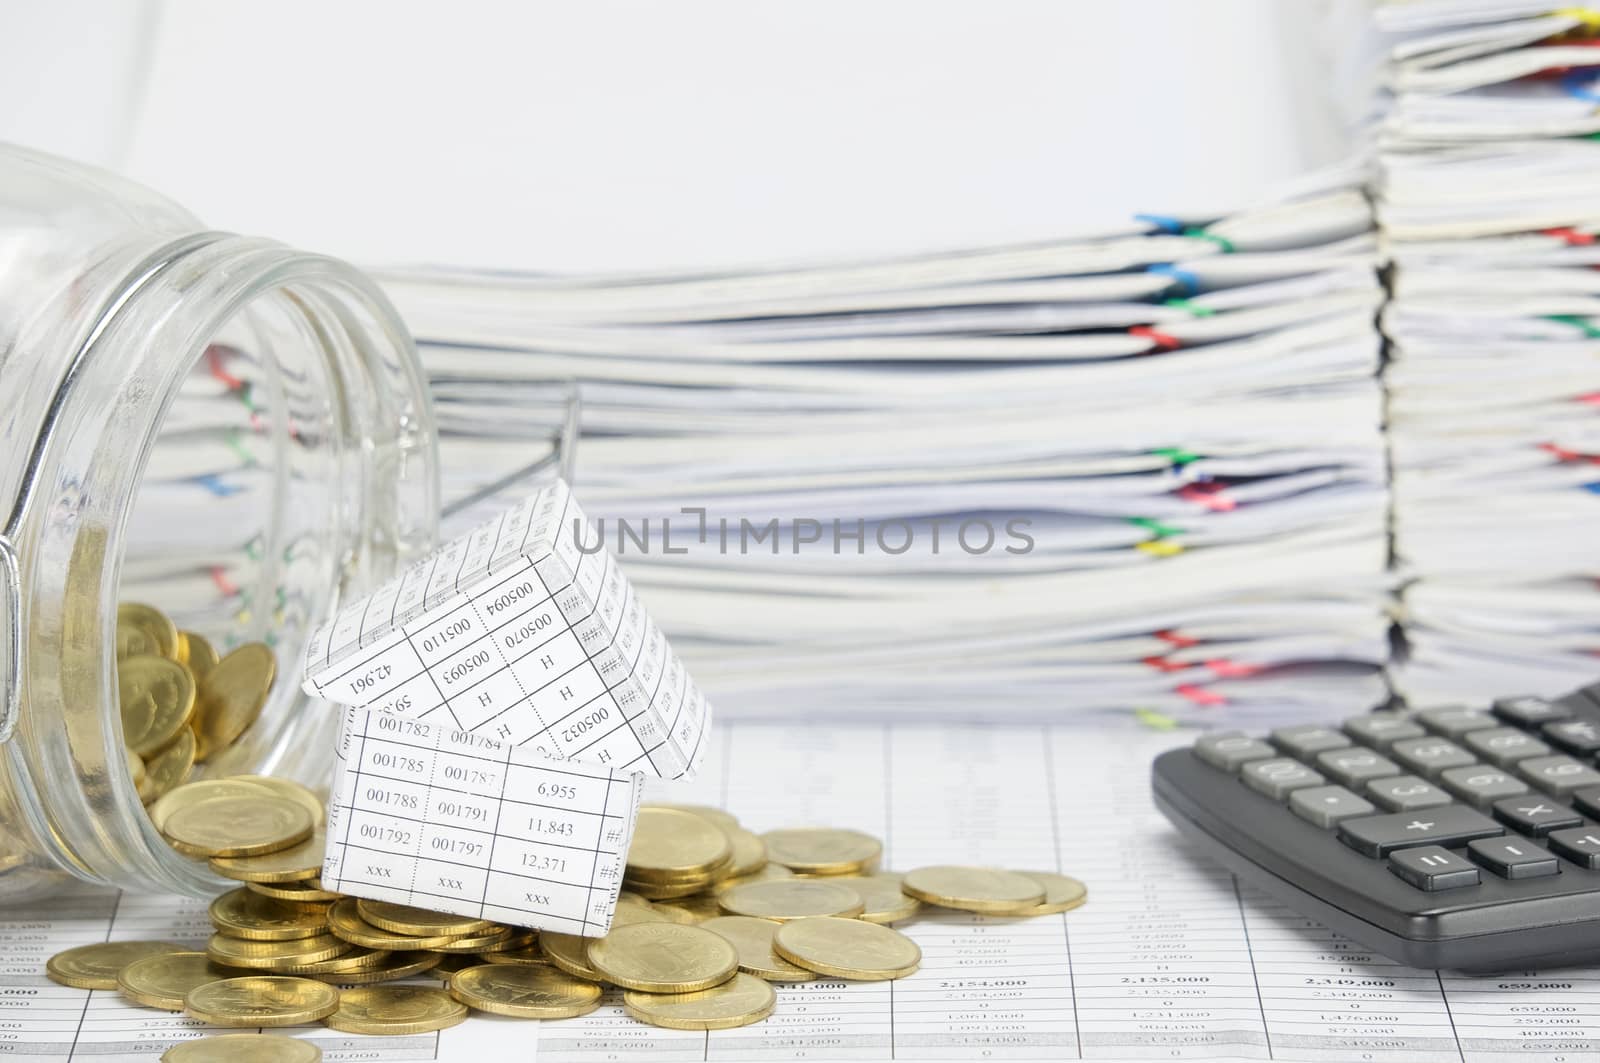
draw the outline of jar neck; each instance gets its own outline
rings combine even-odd
[[[279,646],[281,677],[257,731],[215,774],[274,769],[324,743],[331,757],[331,713],[309,712],[297,689],[298,644],[336,600],[341,587],[366,586],[432,543],[437,510],[436,460],[426,388],[410,339],[390,304],[369,280],[343,263],[257,239],[201,232],[153,249],[104,292],[98,312],[78,330],[79,345],[56,353],[60,379],[19,494],[14,539],[25,608],[19,727],[4,753],[13,791],[25,794],[20,815],[41,847],[83,877],[117,886],[201,893],[217,888],[208,871],[172,852],[145,817],[123,751],[115,665],[115,617],[130,549],[138,540],[136,506],[172,521],[177,544],[201,542],[192,531],[216,523],[217,543],[232,549],[247,528],[260,555],[232,592],[251,607],[231,606],[229,641],[251,641],[288,633]],[[247,515],[182,479],[188,434],[202,447],[211,428],[182,406],[198,383],[248,408],[251,448],[239,471],[260,505]],[[236,362],[219,359],[219,336],[245,338]],[[140,497],[153,479],[157,498]]]

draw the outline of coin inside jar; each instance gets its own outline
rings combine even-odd
[[[235,649],[222,658],[207,675],[197,694],[196,730],[200,745],[199,759],[203,761],[219,750],[228,747],[243,734],[257,718],[265,704],[275,677],[276,659],[270,648],[260,643],[248,643]]]
[[[144,655],[176,659],[179,641],[178,631],[172,621],[158,609],[142,603],[125,602],[118,605],[116,625],[116,654],[119,659]]]
[[[697,927],[665,922],[644,922],[615,928],[607,936],[589,941],[586,954],[589,964],[609,981],[622,987],[649,992],[690,992],[711,987],[731,978],[738,969],[738,956],[732,945],[723,937]]]
[[[520,964],[486,964],[461,970],[450,979],[449,994],[473,1009],[495,1014],[537,1019],[554,1019],[576,1017],[597,1010],[603,994],[599,985],[576,978],[552,967]]]
[[[338,1008],[339,992],[333,987],[308,978],[276,976],[246,976],[211,982],[194,988],[185,996],[185,1012],[192,1017],[214,1025],[238,1027],[268,1027],[302,1025],[320,1020],[333,1013]]]
[[[172,741],[187,724],[195,706],[195,685],[191,676],[180,664],[162,657],[134,656],[118,662],[119,698],[124,744],[142,757],[151,755]]]
[[[247,797],[217,797],[179,808],[168,816],[162,831],[174,848],[189,855],[207,857],[248,856],[286,848],[310,837],[315,825],[307,810],[295,802],[270,794]]]

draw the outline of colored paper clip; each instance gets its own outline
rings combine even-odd
[[[1562,462],[1585,462],[1593,464],[1600,464],[1600,456],[1592,455],[1564,448],[1552,442],[1538,443],[1538,449],[1549,453]]]
[[[1135,326],[1127,330],[1129,335],[1148,340],[1159,349],[1169,351],[1176,350],[1182,347],[1182,341],[1168,333],[1158,330],[1151,326]]]
[[[1236,249],[1235,245],[1228,239],[1219,235],[1211,233],[1205,229],[1197,227],[1191,227],[1183,231],[1184,236],[1209,242],[1215,245],[1224,253],[1234,253]]]
[[[225,596],[231,597],[238,593],[238,587],[232,583],[227,574],[226,569],[220,566],[210,568],[210,576],[212,581]]]
[[[1595,325],[1584,317],[1577,315],[1547,315],[1546,320],[1571,326],[1580,329],[1587,338],[1600,338],[1600,326]]]
[[[1141,659],[1141,663],[1163,672],[1176,672],[1188,670],[1192,665],[1185,663],[1175,662],[1163,656],[1149,656]]]
[[[1213,316],[1218,312],[1213,308],[1199,305],[1188,299],[1180,298],[1166,299],[1163,305],[1183,310],[1198,318],[1204,318]]]
[[[1199,294],[1201,286],[1198,276],[1191,271],[1178,266],[1172,263],[1156,263],[1146,266],[1146,272],[1168,277],[1175,283],[1181,284],[1184,296],[1192,296]]]
[[[242,492],[246,489],[240,486],[227,484],[217,474],[209,474],[193,478],[193,482],[209,491],[213,496],[222,498]]]
[[[1185,548],[1182,544],[1164,539],[1155,539],[1136,544],[1134,549],[1158,557],[1172,557],[1184,552]]]
[[[1165,629],[1154,632],[1154,637],[1180,648],[1187,648],[1199,645],[1201,640],[1183,635],[1173,629]]]
[[[1600,406],[1600,392],[1592,392],[1576,397],[1574,401],[1588,405],[1595,406]]]
[[[1158,731],[1171,731],[1180,726],[1179,721],[1169,715],[1153,709],[1143,707],[1134,709],[1134,715],[1137,721],[1145,726]]]
[[[1220,678],[1244,678],[1257,674],[1262,670],[1261,666],[1242,663],[1223,658],[1216,658],[1204,662],[1205,666]]]
[[[244,444],[240,431],[236,429],[230,429],[224,436],[225,444],[249,466],[255,466],[257,462],[253,455]]]
[[[1203,455],[1179,447],[1169,447],[1167,448],[1156,448],[1150,451],[1151,454],[1165,457],[1176,467],[1181,467],[1189,463],[1200,459]]]
[[[1226,704],[1228,699],[1220,694],[1192,684],[1184,684],[1175,688],[1175,693],[1201,706],[1210,707]]]
[[[1583,232],[1571,227],[1561,227],[1541,230],[1541,234],[1561,239],[1570,246],[1585,246],[1594,244],[1597,238],[1595,234]],[[1600,101],[1600,96],[1595,98]]]
[[[1148,213],[1136,213],[1133,217],[1137,221],[1154,226],[1162,232],[1173,235],[1182,235],[1185,228],[1184,223],[1174,217]]]
[[[1153,518],[1141,517],[1126,518],[1129,523],[1152,532],[1155,537],[1159,539],[1175,535],[1183,534],[1185,529],[1177,526],[1166,524]]]
[[[1581,7],[1568,7],[1552,10],[1551,16],[1571,18],[1579,22],[1583,30],[1590,33],[1600,33],[1600,9]]]
[[[1177,492],[1179,497],[1189,501],[1198,503],[1215,512],[1225,512],[1237,509],[1237,501],[1226,495],[1224,485],[1214,482],[1188,484]]]

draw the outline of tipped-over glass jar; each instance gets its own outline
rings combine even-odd
[[[261,773],[322,785],[328,773],[336,714],[308,705],[296,679],[303,641],[340,598],[384,578],[435,541],[438,509],[435,435],[424,377],[407,331],[375,284],[344,263],[263,240],[207,230],[177,205],[112,175],[26,149],[0,145],[0,736],[0,903],[38,893],[67,874],[120,887],[206,895],[221,887],[204,862],[174,852],[147,817],[135,777],[143,769],[124,749],[116,644],[119,602],[149,602],[226,654],[231,647],[263,641],[275,651],[279,675],[260,715],[242,736],[198,766],[196,778]]]

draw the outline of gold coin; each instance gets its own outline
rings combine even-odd
[[[116,986],[121,995],[139,1005],[177,1012],[183,1011],[185,995],[196,986],[239,975],[241,971],[216,964],[204,952],[191,951],[149,955],[126,966],[117,975]]]
[[[732,851],[727,835],[717,826],[699,815],[674,809],[647,807],[640,810],[627,858],[627,875],[632,878],[671,885],[711,873],[714,869],[731,859]]]
[[[752,883],[796,878],[795,873],[781,865],[769,862],[758,871],[752,874],[721,879],[709,888],[714,897],[719,896],[731,888]]]
[[[409,1035],[448,1028],[465,1020],[469,1010],[441,988],[409,986],[375,986],[347,989],[339,992],[339,1008],[323,1020],[327,1027],[344,1032],[366,1034]]]
[[[535,942],[518,948],[478,954],[479,962],[496,964],[505,963],[550,966],[551,962],[539,943]]]
[[[700,927],[724,937],[736,949],[740,970],[771,982],[800,982],[814,980],[818,975],[814,972],[791,963],[780,956],[773,949],[773,937],[782,924],[769,920],[743,916],[721,916],[701,922]]]
[[[860,895],[844,883],[796,878],[753,883],[733,888],[721,894],[718,901],[723,911],[731,915],[743,915],[783,922],[794,919],[823,916],[853,917],[863,912],[864,904]]]
[[[327,915],[328,928],[336,936],[350,943],[371,948],[397,951],[418,950],[431,950],[450,943],[457,935],[441,934],[427,936],[400,934],[384,930],[369,923],[361,916],[357,899],[346,897],[334,903]]]
[[[797,828],[770,831],[761,836],[766,845],[768,859],[799,873],[814,875],[840,875],[862,873],[873,867],[881,856],[882,845],[875,837],[854,830],[830,828]]]
[[[273,776],[246,774],[228,777],[233,780],[248,782],[265,787],[279,796],[296,802],[306,807],[315,822],[322,824],[327,816],[323,801],[308,787],[296,781]]]
[[[636,991],[625,992],[623,1000],[625,1010],[639,1021],[658,1027],[688,1030],[730,1029],[759,1022],[770,1015],[776,1003],[775,991],[766,981],[748,974],[739,973],[732,979],[711,989],[681,994],[655,994]]]
[[[652,907],[652,902],[647,898],[636,892],[624,889],[619,891],[616,903],[619,907],[626,904],[641,905],[647,908]]]
[[[300,882],[316,877],[320,871],[326,845],[326,837],[318,823],[310,837],[292,846],[272,852],[249,857],[214,857],[209,860],[209,867],[220,875],[237,881],[269,883]]]
[[[279,976],[256,976],[252,975],[211,982],[194,988],[185,996],[185,1012],[192,1017],[215,1025],[241,1027],[269,1027],[303,1025],[325,1018],[339,1007],[339,993],[333,987],[311,979]]]
[[[134,655],[118,662],[119,705],[125,745],[142,757],[152,754],[173,740],[186,725],[195,708],[195,685],[192,677],[180,664],[162,657]]]
[[[870,875],[845,877],[837,880],[853,889],[863,898],[864,910],[857,918],[870,923],[888,924],[905,920],[917,914],[921,907],[921,902],[903,892],[901,885],[903,876],[898,873],[878,872]]]
[[[466,936],[454,939],[447,944],[437,948],[446,954],[491,952],[500,948],[515,948],[534,942],[537,938],[537,932],[530,930],[519,930],[507,927],[497,929],[494,933]]]
[[[117,988],[117,976],[122,969],[134,962],[149,956],[187,952],[186,946],[170,942],[141,940],[95,943],[65,950],[50,957],[46,966],[47,976],[57,983],[75,988],[112,990]]]
[[[435,911],[386,901],[362,898],[357,903],[357,910],[362,919],[373,926],[399,934],[418,936],[451,935],[474,935],[495,925],[490,920]]]
[[[195,632],[180,630],[177,637],[176,659],[190,671],[197,684],[214,669],[219,660],[218,654],[209,641]]]
[[[593,982],[601,982],[606,980],[604,975],[590,965],[587,958],[587,945],[593,939],[571,934],[546,933],[540,935],[540,943],[546,955],[554,966],[575,977]]]
[[[738,969],[738,954],[726,939],[700,928],[664,922],[646,922],[615,928],[604,937],[588,941],[586,956],[588,963],[608,981],[623,987],[648,992],[691,992],[712,987],[730,979]]]
[[[570,1018],[587,1014],[599,1008],[602,992],[599,985],[579,979],[551,967],[520,964],[494,963],[467,968],[454,975],[449,982],[449,995],[474,1010],[523,1018],[546,1019]]]
[[[309,813],[300,805],[275,795],[265,794],[251,797],[216,797],[174,810],[166,819],[163,834],[178,851],[194,856],[250,856],[284,849],[303,841],[312,834],[315,825]]]
[[[282,941],[315,936],[326,931],[326,907],[292,905],[238,887],[214,898],[208,909],[209,918],[216,929],[232,936],[253,941]]]
[[[1045,901],[1046,890],[1039,882],[1014,872],[991,868],[941,865],[921,868],[905,873],[901,885],[904,892],[926,903],[943,907],[994,915],[1021,915]]]
[[[900,978],[914,973],[920,965],[922,954],[916,943],[896,930],[856,919],[812,918],[784,923],[773,937],[773,949],[779,956],[797,965],[828,976],[856,980],[887,980]]]
[[[680,899],[663,901],[655,906],[656,910],[666,915],[667,920],[692,925],[722,915],[716,896],[703,892]]]
[[[328,933],[314,937],[272,942],[249,941],[218,933],[208,940],[206,952],[215,962],[237,967],[274,970],[289,966],[302,966],[333,958],[350,951],[351,944]]]
[[[154,797],[154,792],[150,785],[145,763],[141,757],[130,749],[124,749],[126,767],[140,799],[142,803],[148,804]]]
[[[730,841],[733,852],[733,861],[726,874],[733,877],[740,877],[754,874],[766,866],[769,860],[765,843],[760,837],[740,826],[724,830]]]
[[[643,922],[671,922],[678,921],[671,918],[662,906],[653,905],[646,907],[635,905],[619,905],[614,912],[611,928]]]
[[[1019,873],[1041,885],[1046,891],[1045,899],[1041,904],[1019,914],[1030,916],[1039,916],[1064,912],[1081,906],[1087,899],[1086,885],[1072,877],[1053,872],[1026,871]]]
[[[173,740],[152,754],[145,764],[149,795],[148,799],[141,793],[147,804],[160,799],[182,783],[193,768],[196,748],[193,732],[186,727],[181,729]]]
[[[165,614],[151,606],[127,601],[119,605],[117,613],[117,659],[150,655],[176,660],[179,633],[174,624]]]
[[[338,892],[321,889],[319,879],[313,878],[308,880],[285,883],[246,882],[246,888],[261,895],[284,901],[300,904],[304,904],[336,901],[342,899],[344,895]]]
[[[160,1058],[160,1063],[318,1063],[322,1058],[322,1050],[310,1041],[280,1035],[262,1034],[225,1034],[179,1043],[167,1049]]]
[[[273,968],[279,973],[307,976],[346,973],[381,966],[394,954],[384,950],[373,950],[357,946],[342,954],[329,959],[305,964],[294,964]],[[409,952],[408,956],[417,955]]]
[[[641,805],[641,811],[653,808],[681,811],[700,816],[727,832],[741,828],[738,819],[725,810],[711,806],[696,804],[666,804],[657,804]]]
[[[257,718],[264,707],[275,677],[276,663],[272,650],[263,643],[248,643],[235,649],[222,658],[206,677],[199,690],[196,729],[200,744],[199,760],[206,760],[212,753],[229,746],[241,736]]]
[[[449,955],[434,953],[418,953],[417,955],[439,955],[441,960],[425,972],[432,977],[448,982],[453,975],[462,970],[490,963],[502,962],[497,959],[486,959],[479,956],[465,954]],[[505,962],[517,962],[511,960]]]
[[[147,810],[151,820],[158,830],[162,830],[169,816],[180,808],[216,797],[270,795],[270,790],[256,784],[227,779],[217,780],[205,780],[183,784],[157,800]]]
[[[322,981],[337,985],[351,985],[387,982],[429,972],[438,967],[445,957],[437,951],[404,951],[391,953],[381,962],[349,970],[320,973],[312,975]]]
[[[708,875],[673,885],[663,885],[625,878],[624,882],[631,890],[650,900],[659,900],[676,899],[693,895],[709,888],[713,878]]]

